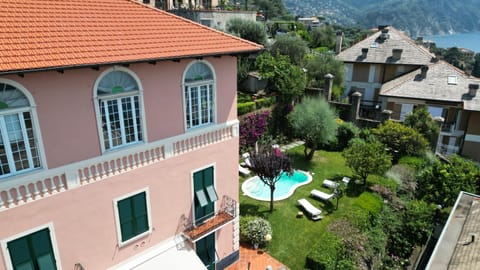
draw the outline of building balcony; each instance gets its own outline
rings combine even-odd
[[[223,196],[223,197],[220,209],[216,212],[215,212],[213,216],[198,224],[198,220],[196,221],[192,220],[191,218],[187,218],[183,215],[182,217],[183,235],[192,242],[195,242],[210,234],[211,233],[216,231],[228,224],[233,222],[237,215],[237,202],[231,198],[227,196]]]

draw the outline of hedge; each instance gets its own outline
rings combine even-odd
[[[244,103],[239,103],[237,106],[237,114],[240,115],[241,115],[254,111],[256,107],[255,102],[246,102]]]

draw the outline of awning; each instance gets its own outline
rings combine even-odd
[[[132,269],[133,270],[147,270],[170,269],[178,269],[205,270],[207,269],[199,258],[194,250],[188,248],[178,249],[176,247],[172,247],[166,251],[156,256]]]
[[[148,270],[171,269],[208,270],[192,248],[185,242],[183,240],[179,241],[176,241],[171,241],[166,244],[165,243],[159,246],[153,248],[120,264],[108,269],[115,270]]]

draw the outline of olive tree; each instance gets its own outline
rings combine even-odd
[[[314,152],[324,145],[334,140],[335,138],[338,126],[336,119],[336,114],[335,112],[324,98],[305,98],[303,101],[295,106],[293,111],[287,117],[293,129],[295,135],[304,141],[304,152],[306,160],[310,161],[313,158]]]

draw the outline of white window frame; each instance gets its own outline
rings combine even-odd
[[[199,128],[214,124],[216,123],[217,115],[217,102],[216,81],[217,83],[215,68],[208,61],[200,60],[196,60],[187,65],[184,71],[182,79],[182,90],[181,90],[183,102],[183,109],[184,127],[185,131],[193,130]],[[199,92],[201,86],[205,86],[209,87],[211,84],[211,88],[212,104],[213,108],[208,107],[208,110],[212,109],[212,113],[210,121],[206,123],[201,123],[195,126],[190,125],[188,128],[187,119],[187,109],[189,112],[190,116],[190,120],[192,123],[192,113],[191,106],[187,107],[187,101],[185,97],[185,91],[188,86],[189,97],[191,94],[190,87],[198,87]],[[191,67],[198,63],[203,63],[209,67],[213,75],[213,80],[204,80],[196,82],[186,82],[186,76],[188,71]],[[198,113],[199,123],[202,119],[200,105]],[[199,94],[199,104],[201,104],[201,94]]]
[[[217,209],[217,204],[220,200],[220,196],[218,191],[217,188],[217,172],[216,163],[212,163],[195,169],[191,171],[190,175],[191,193],[190,191],[191,197],[191,206],[192,210],[191,211],[193,219],[192,219],[194,223],[196,219],[195,212],[195,200],[194,175],[195,173],[211,167],[213,167],[213,185],[215,190],[217,194],[218,199],[214,202],[214,215]]]
[[[2,130],[6,132],[6,128],[4,120],[4,116],[11,115],[18,115],[20,120],[22,135],[24,138],[28,138],[26,134],[25,122],[23,120],[23,113],[27,111],[30,115],[32,126],[33,137],[36,143],[39,161],[39,167],[32,167],[17,172],[14,163],[15,162],[8,157],[13,155],[9,146],[5,145],[5,149],[11,173],[0,176],[0,180],[6,178],[44,168],[48,168],[43,143],[42,134],[40,130],[39,121],[33,96],[31,94],[24,86],[17,82],[12,80],[0,78],[0,83],[11,85],[21,92],[27,99],[29,103],[29,106],[20,108],[4,109],[0,111],[0,126]],[[30,149],[27,152],[29,164],[32,164]],[[2,131],[3,140],[5,143],[6,136]],[[26,145],[30,143],[26,140]]]
[[[147,186],[146,188],[129,193],[113,199],[113,204],[117,235],[117,241],[120,248],[147,236],[152,233],[151,215],[150,200],[149,189]],[[121,230],[119,212],[118,205],[118,201],[140,194],[140,193],[145,192],[145,197],[148,217],[147,217],[149,229],[146,231],[140,234],[125,241],[122,241],[122,237]]]
[[[102,72],[95,82],[93,89],[93,97],[95,112],[96,113],[97,127],[102,153],[137,144],[148,142],[147,135],[146,121],[143,97],[143,88],[140,79],[134,72],[127,68],[119,66],[115,66]],[[102,116],[100,106],[101,101],[106,103],[107,101],[116,99],[118,103],[122,98],[129,97],[133,97],[137,96],[140,115],[140,124],[142,136],[142,140],[138,140],[130,143],[125,143],[125,129],[121,129],[122,144],[116,146],[110,146],[110,148],[106,148],[102,125]],[[133,77],[139,88],[135,91],[125,92],[99,96],[97,92],[97,89],[103,77],[114,71],[121,71],[126,73]],[[119,103],[120,108],[119,115],[121,125],[123,125],[123,115],[121,111],[121,103]],[[138,131],[136,125],[134,127],[135,136],[138,136]],[[112,139],[108,137],[110,144],[112,145]],[[109,131],[107,136],[111,137],[111,133]],[[136,110],[132,107],[133,111]]]
[[[56,235],[54,227],[53,222],[51,222],[46,224],[27,230],[10,237],[0,240],[0,244],[6,266],[6,270],[13,270],[13,268],[11,260],[10,253],[7,247],[8,242],[21,238],[44,229],[49,229],[50,238],[53,251],[56,263],[57,270],[62,270],[58,246],[57,245]]]

